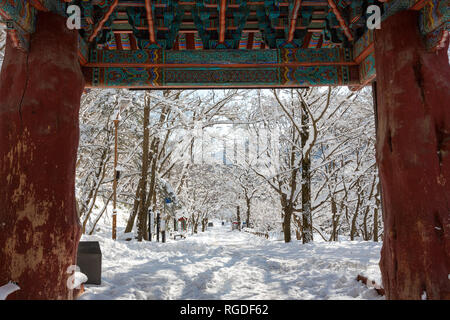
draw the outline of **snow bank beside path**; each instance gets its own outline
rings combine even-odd
[[[86,293],[79,299],[259,299],[383,299],[373,290],[354,280],[359,273],[381,283],[378,265],[381,243],[346,241],[335,243],[320,242],[304,245],[296,241],[288,244],[278,241],[270,241],[244,232],[230,231],[230,227],[217,225],[206,232],[175,241],[170,239],[167,243],[114,241],[102,236],[83,236],[82,241],[99,241],[102,252],[102,286],[86,285]]]

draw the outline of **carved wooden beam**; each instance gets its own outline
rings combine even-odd
[[[226,25],[226,0],[220,0],[219,6],[219,14],[220,14],[219,18],[219,22],[220,26],[219,25],[220,30],[219,35],[219,43],[224,43],[225,39]]]
[[[349,41],[353,41],[353,39],[354,39],[350,30],[338,8],[335,3],[334,0],[328,0],[328,3],[329,5],[332,9],[343,31],[347,37]]]
[[[288,37],[288,42],[292,42],[292,40],[293,40],[297,22],[298,13],[301,6],[301,4],[302,0],[296,0],[294,6],[292,13],[290,24],[290,27]]]
[[[187,68],[169,67],[84,67],[83,72],[85,76],[86,87],[91,88],[95,87],[124,88],[156,88],[160,89],[167,88],[223,88],[227,87],[236,88],[264,88],[293,87],[328,86],[356,86],[360,85],[357,66],[334,65],[315,65],[313,66],[292,66],[288,67],[270,66],[254,68],[250,67],[191,67]],[[185,53],[190,51],[181,51]]]
[[[313,66],[355,66],[358,64],[351,59],[350,49],[329,48],[313,50],[288,49],[252,50],[243,50],[235,49],[224,52],[220,50],[214,49],[203,51],[192,51],[184,53],[177,50],[166,50],[162,49],[154,50],[138,50],[131,54],[125,51],[119,50],[106,51],[102,50],[91,50],[90,57],[92,60],[85,66],[102,68],[113,67],[156,67],[179,68],[203,67],[242,68],[290,67]],[[289,51],[293,56],[285,56]],[[285,57],[280,61],[279,56]],[[137,55],[141,58],[136,59]]]
[[[151,0],[145,0],[146,17],[147,19],[149,35],[149,39],[151,44],[155,44],[156,43],[156,39],[155,34],[153,17],[151,4]]]
[[[105,14],[104,16],[97,25],[93,31],[93,32],[89,38],[89,42],[92,42],[101,30],[106,22],[109,18],[117,6],[119,2],[119,0],[114,0],[114,1],[111,5],[108,10]]]

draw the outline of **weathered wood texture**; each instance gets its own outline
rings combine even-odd
[[[0,285],[12,280],[17,282],[21,289],[7,298],[14,299],[72,299],[72,290],[67,289],[67,281],[72,274],[66,273],[67,268],[76,261],[76,252],[80,234],[80,228],[75,205],[75,165],[79,136],[78,118],[81,96],[84,84],[77,56],[77,32],[67,30],[64,18],[54,14],[40,12],[37,19],[36,32],[32,35],[30,50],[27,54],[14,48],[9,37],[0,79],[0,225]]]
[[[450,71],[446,48],[435,53],[427,53],[420,38],[417,26],[418,16],[417,12],[405,11],[392,16],[382,23],[381,29],[376,31],[375,41],[378,111],[377,155],[383,194],[384,240],[380,263],[387,299],[420,299],[426,295],[427,299],[450,299],[450,282],[448,277],[450,270],[450,106]]]

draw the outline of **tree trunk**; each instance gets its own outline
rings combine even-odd
[[[251,198],[247,197],[246,198],[247,209],[246,216],[246,227],[249,228],[250,223],[251,207]]]
[[[371,207],[367,206],[366,207],[364,211],[363,220],[362,233],[363,239],[364,241],[368,241],[370,238],[370,233],[369,233],[367,225],[368,215],[370,208]]]
[[[370,202],[372,199],[376,185],[376,180],[377,176],[375,175],[374,174],[369,195],[367,199],[365,200],[369,203],[366,207],[364,212],[363,225],[363,239],[366,241],[370,240],[371,236],[369,230],[367,226],[368,216],[370,208]]]
[[[285,244],[291,242],[291,225],[292,209],[288,207],[284,208],[283,207],[284,212],[283,227]]]
[[[71,273],[66,273],[68,267],[75,264],[77,248],[80,235],[80,226],[75,204],[75,170],[79,137],[78,119],[81,95],[84,87],[84,82],[77,56],[77,32],[66,29],[66,19],[55,14],[39,12],[37,17],[36,31],[31,37],[30,51],[25,53],[14,48],[8,34],[5,57],[0,78],[0,177],[0,286],[14,280],[21,289],[10,295],[9,299],[72,299],[74,293],[66,286]]]
[[[140,208],[138,216],[138,241],[142,241],[145,237],[147,221],[147,213],[145,209],[146,197],[147,178],[149,163],[148,159],[149,153],[149,131],[148,124],[149,126],[150,105],[145,100],[144,112],[144,116],[143,127],[144,135],[142,145],[143,152],[142,157],[142,170],[141,174],[142,184],[140,199]]]
[[[332,196],[331,201],[332,222],[332,230],[331,234],[330,241],[336,241],[338,240],[337,229],[338,225],[339,217],[337,214],[337,205],[334,196]]]
[[[149,189],[148,193],[146,193],[145,197],[145,201],[141,205],[144,207],[140,207],[140,215],[142,211],[145,213],[144,222],[143,222],[147,227],[148,223],[148,212],[154,196],[155,196],[155,189],[156,167],[156,161],[157,161],[156,157],[155,148],[157,148],[159,143],[159,139],[153,139],[150,149],[150,154],[147,161],[148,165],[152,163],[149,174],[147,171],[146,177],[150,174]],[[143,237],[145,240],[149,240],[149,236],[148,232],[144,232],[143,233]],[[148,178],[146,178],[145,185],[146,188],[147,182]],[[153,210],[156,209],[154,205]],[[148,231],[148,227],[147,230]]]
[[[202,232],[205,232],[206,228],[206,219],[202,219]]]
[[[111,200],[113,196],[113,194],[111,194],[98,215],[91,228],[91,229],[88,234],[91,235],[94,233],[95,229],[96,226],[98,222],[101,218],[103,216],[104,212],[107,212],[107,208],[109,203]]]
[[[311,165],[309,157],[303,157],[302,160],[302,243],[307,243],[313,241],[312,213],[311,204],[311,178],[310,167]]]
[[[240,208],[241,207],[237,206],[237,216],[238,230],[241,230],[241,221],[240,212]]]
[[[302,240],[302,223],[299,217],[295,214],[292,215],[292,216],[297,227],[295,231],[296,235],[296,240]]]
[[[375,197],[375,203],[376,205],[374,209],[374,216],[373,221],[374,219],[373,226],[373,240],[374,242],[378,242],[379,233],[378,228],[378,219],[380,204],[379,195],[380,197],[380,182],[378,182],[377,185],[377,193]]]
[[[283,230],[285,243],[287,243],[291,242],[291,221],[292,213],[293,213],[292,209],[288,204],[287,197],[284,193],[281,196],[281,204],[283,212],[283,219],[282,228]]]
[[[91,191],[94,191],[92,195],[92,196],[89,197],[88,210],[85,215],[83,220],[81,232],[84,234],[86,233],[86,226],[90,219],[90,216],[95,206],[96,201],[101,184],[103,181],[105,177],[106,173],[106,160],[101,167],[99,169],[98,173],[99,175],[96,175],[95,181],[95,185]]]
[[[448,103],[450,99],[450,68],[448,63],[447,46],[437,52],[430,53],[425,51],[418,29],[418,11],[403,11],[385,20],[375,35],[375,49],[377,76],[377,99],[378,117],[377,158],[382,188],[384,231],[384,237],[380,263],[387,299],[419,299],[425,294],[428,299],[450,299],[450,282],[448,278],[450,267],[450,111]]]
[[[351,221],[350,238],[351,241],[354,241],[355,236],[357,233],[357,218],[359,214],[360,207],[361,201],[361,192],[359,183],[359,179],[357,182],[357,194],[358,192],[356,207]]]
[[[152,200],[155,201],[156,195],[156,186],[157,164],[157,157],[159,142],[159,138],[156,138],[152,140],[151,151],[151,162],[150,179],[149,190],[147,198],[145,204],[145,209],[143,209],[147,212],[150,207],[151,203],[152,205]],[[155,207],[153,207],[153,210],[155,210]]]
[[[374,242],[378,242],[378,207],[374,208],[374,215],[373,236],[373,240]]]
[[[132,231],[137,213],[138,211],[140,202],[140,198],[139,198],[142,186],[142,176],[141,179],[140,179],[136,190],[135,199],[132,211],[131,212],[125,229],[125,233],[128,233]]]
[[[309,155],[304,151],[306,143],[309,139],[310,135],[309,128],[309,119],[308,112],[305,105],[302,101],[301,105],[302,109],[301,124],[302,122],[301,143],[303,155],[301,160],[302,172],[302,187],[301,191],[302,197],[302,242],[307,243],[313,241],[312,211],[311,200],[311,163]]]
[[[87,197],[83,203],[82,202],[82,207],[79,215],[81,219],[81,217],[85,217],[83,222],[82,229],[82,233],[85,233],[86,224],[88,220],[94,206],[98,191],[103,180],[105,176],[105,170],[108,159],[107,158],[109,146],[104,149],[100,158],[100,161],[97,167],[98,168],[95,174],[94,182],[89,192]],[[104,129],[107,130],[107,128]],[[108,133],[109,136],[109,130]],[[108,137],[107,140],[108,142]]]

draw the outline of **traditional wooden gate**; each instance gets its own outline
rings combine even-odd
[[[81,95],[84,87],[169,88],[221,88],[226,87],[259,88],[326,86],[349,86],[353,91],[376,81],[377,155],[382,185],[385,232],[381,265],[387,297],[419,299],[424,290],[431,299],[450,299],[450,168],[450,71],[447,54],[450,12],[446,0],[394,0],[390,1],[304,0],[179,0],[91,0],[66,1],[58,0],[2,0],[0,4],[0,15],[8,29],[6,52],[0,79],[0,285],[12,280],[20,284],[21,290],[13,294],[11,298],[71,298],[71,291],[66,287],[68,266],[73,265],[80,235],[74,195],[75,162],[78,142],[78,113]],[[380,8],[381,29],[371,30],[368,26],[376,16],[367,13]],[[79,31],[66,28],[77,24],[76,12],[81,12]]]

